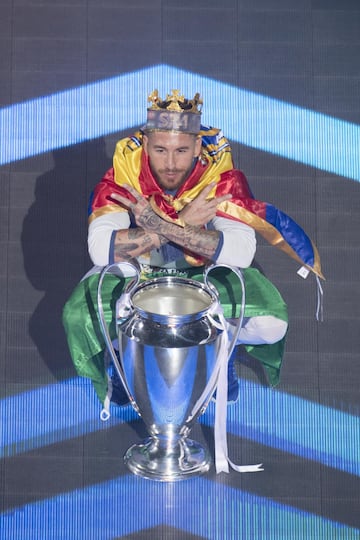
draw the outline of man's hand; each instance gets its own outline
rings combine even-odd
[[[194,226],[203,226],[215,217],[217,208],[220,203],[226,200],[230,200],[233,195],[228,194],[207,200],[207,197],[216,184],[212,183],[203,189],[197,197],[183,208],[179,214],[179,217],[187,224]]]
[[[214,187],[216,183],[211,183],[203,189],[197,197],[183,208],[179,213],[179,217],[188,225],[197,226],[201,227],[215,217],[217,208],[220,203],[224,201],[233,198],[231,194],[224,195],[207,200],[208,195]],[[133,188],[130,186],[124,186],[136,201],[132,202],[128,199],[115,193],[110,196],[118,201],[132,212],[138,226],[145,227],[151,213],[155,214],[147,200]],[[146,221],[144,218],[144,212],[146,216]]]
[[[133,214],[137,225],[142,226],[140,222],[142,213],[146,210],[153,212],[151,207],[147,200],[130,185],[126,185],[122,187],[124,187],[132,196],[135,200],[131,201],[127,198],[116,193],[111,193],[111,198],[119,202]]]
[[[156,220],[160,219],[153,211],[150,205],[146,199],[130,186],[126,186],[127,191],[133,196],[133,201],[116,193],[111,193],[111,198],[119,202],[134,215],[137,227],[117,231],[114,243],[114,260],[117,261],[127,260],[131,258],[135,258],[153,249],[157,249],[169,241],[166,238],[158,233],[158,227],[151,228],[149,225],[151,218]]]

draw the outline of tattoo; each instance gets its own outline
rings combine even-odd
[[[127,243],[116,244],[115,242],[115,247],[122,251],[123,252],[128,253],[133,251],[137,249],[138,248],[138,244],[136,243]]]
[[[127,261],[133,259],[133,258],[131,255],[121,251],[115,245],[114,250],[114,261],[116,262]]]
[[[199,254],[211,260],[215,253],[219,243],[220,235],[218,231],[210,231],[194,226],[187,225],[183,228],[184,234],[184,247],[187,247],[196,254]]]
[[[131,228],[129,229],[128,230],[128,235],[129,239],[136,239],[141,238],[144,234],[144,230],[140,228]]]
[[[160,236],[142,228],[138,227],[130,229],[121,230],[116,234],[114,244],[114,261],[122,261],[131,259],[158,247],[168,242],[168,240],[162,236]]]
[[[160,246],[164,245],[170,241],[164,236],[159,235],[159,238]]]
[[[163,220],[156,214],[155,213],[150,206],[149,206],[144,209],[144,210],[139,218],[139,223],[144,229],[149,230],[155,232],[158,230],[159,226]]]
[[[168,222],[164,220],[159,216],[148,206],[138,219],[138,223],[145,229],[149,231],[154,232],[172,242],[191,251],[197,255],[210,259],[214,256],[220,239],[220,233],[217,231],[209,231],[199,227],[188,225],[181,227],[173,223]]]

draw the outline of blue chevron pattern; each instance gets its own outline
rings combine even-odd
[[[162,94],[166,94],[175,81],[187,96],[199,91],[206,97],[206,105],[202,123],[220,126],[228,138],[236,142],[355,180],[360,180],[360,129],[357,125],[230,85],[167,65],[158,65],[47,96],[0,109],[0,139],[2,143],[0,150],[0,165],[137,126],[144,121],[145,95],[156,87]],[[127,97],[130,88],[131,96]]]

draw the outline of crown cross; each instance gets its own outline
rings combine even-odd
[[[148,97],[148,102],[152,102],[153,103],[152,108],[155,108],[158,103],[162,101],[160,97],[159,99],[159,94],[157,89],[156,88],[153,92],[152,91]]]
[[[171,103],[167,106],[167,110],[172,110],[180,112],[183,111],[183,107],[179,106],[181,102],[183,105],[185,100],[183,95],[181,95],[179,90],[172,90],[172,94],[171,95],[167,94],[166,101]]]

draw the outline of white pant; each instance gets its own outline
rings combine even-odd
[[[285,335],[287,330],[288,324],[284,321],[273,316],[256,316],[249,318],[244,318],[243,325],[240,331],[238,343],[249,345],[272,344],[281,340]],[[237,320],[235,319],[226,319],[230,325],[229,330],[233,333]]]

